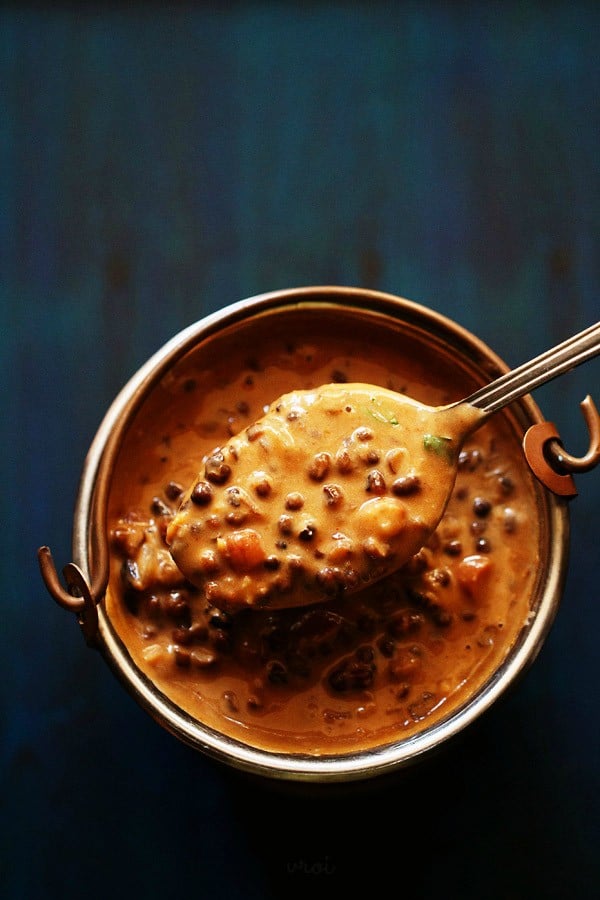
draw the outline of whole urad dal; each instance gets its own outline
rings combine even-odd
[[[169,700],[203,724],[260,749],[314,755],[341,754],[402,740],[447,716],[477,692],[506,656],[528,618],[538,564],[539,533],[533,481],[517,439],[504,414],[491,417],[457,452],[458,471],[445,514],[429,537],[424,510],[448,463],[446,435],[429,435],[430,441],[385,440],[394,419],[393,403],[373,405],[367,389],[363,403],[345,408],[344,386],[375,385],[432,406],[442,406],[467,395],[474,386],[449,357],[394,333],[387,341],[380,330],[366,323],[359,331],[344,322],[317,330],[309,314],[300,312],[265,332],[251,326],[193,351],[149,394],[121,445],[108,499],[112,571],[106,599],[107,614],[136,664]],[[318,434],[308,456],[281,449],[303,415],[298,390],[320,398],[337,439],[334,452],[319,450]],[[242,483],[232,478],[223,448],[237,445],[250,459]],[[392,543],[400,532],[414,548],[398,571],[386,574]],[[280,431],[261,431],[261,418],[275,398],[282,398]],[[186,531],[196,528],[198,537],[193,560],[185,560]],[[257,583],[264,586],[261,603],[251,602]],[[284,464],[285,478],[271,469]]]

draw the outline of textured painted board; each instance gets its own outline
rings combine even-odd
[[[476,898],[591,897],[598,884],[599,758],[597,637],[600,627],[597,533],[600,473],[582,477],[572,511],[572,556],[563,605],[549,640],[523,685],[438,764],[416,772],[387,788],[320,795],[263,788],[211,765],[158,728],[120,689],[98,656],[85,648],[74,622],[48,599],[36,570],[35,549],[48,541],[60,563],[69,561],[72,507],[86,450],[110,400],[138,366],[175,332],[211,311],[259,291],[327,282],[375,287],[428,305],[468,327],[514,365],[600,318],[599,9],[594,3],[260,3],[199,5],[4,6],[0,12],[0,342],[2,473],[0,748],[0,895],[12,898],[90,898],[125,895],[170,896],[171,885],[208,897],[279,898],[351,884],[377,860],[377,877],[419,878],[415,896]],[[535,395],[574,453],[586,449],[578,403],[589,390],[600,400],[597,360]],[[380,833],[379,810],[391,807],[394,833]],[[266,831],[256,829],[255,803],[269,812]]]

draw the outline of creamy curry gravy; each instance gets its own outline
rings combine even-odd
[[[441,518],[455,480],[455,464],[465,431],[483,419],[480,411],[465,404],[452,409],[430,407],[388,389],[366,384],[348,382],[288,393],[272,402],[265,415],[206,456],[200,472],[167,529],[167,544],[178,568],[216,606],[233,610],[246,606],[281,608],[306,605],[352,592],[396,570],[420,549]]]
[[[299,312],[278,320],[246,324],[199,347],[156,387],[137,415],[120,451],[110,494],[111,576],[106,599],[107,614],[138,667],[178,706],[207,725],[256,747],[316,755],[348,752],[406,738],[449,714],[472,695],[502,661],[527,619],[538,563],[539,534],[534,488],[518,442],[504,415],[496,415],[469,439],[460,454],[457,479],[446,513],[428,543],[399,571],[355,593],[298,608],[225,610],[209,600],[180,573],[169,551],[165,535],[188,486],[195,481],[203,457],[257,420],[273,399],[296,389],[313,389],[328,383],[360,382],[379,385],[437,407],[466,396],[476,385],[442,352],[373,324],[341,321],[321,314],[315,319]],[[414,472],[393,473],[384,460],[370,460],[364,474],[383,466],[385,476],[410,477]],[[289,471],[289,492],[303,492],[295,472]],[[301,510],[287,510],[295,525]]]

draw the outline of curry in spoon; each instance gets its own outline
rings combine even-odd
[[[274,401],[259,420],[205,457],[200,472],[167,529],[167,541],[178,568],[189,581],[202,588],[209,603],[225,609],[302,606],[355,591],[401,567],[423,545],[441,519],[454,485],[459,451],[466,438],[494,412],[538,386],[600,352],[600,325],[596,325],[492,383],[459,403],[444,407],[431,407],[384,388],[361,383],[325,385],[317,389],[291,392]]]

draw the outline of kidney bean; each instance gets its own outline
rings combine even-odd
[[[340,485],[329,483],[323,486],[323,491],[325,498],[326,505],[332,507],[338,506],[343,501],[343,493]]]
[[[211,482],[215,484],[223,484],[227,481],[231,474],[231,468],[225,461],[223,453],[219,450],[210,455],[206,461],[205,466],[205,477]]]
[[[347,448],[341,448],[336,454],[335,461],[339,472],[343,474],[349,474],[355,469],[355,464]]]
[[[368,689],[372,685],[376,672],[376,664],[372,661],[362,661],[354,655],[343,660],[332,669],[328,676],[328,682],[332,689],[337,692],[344,692]]]
[[[328,474],[331,464],[331,458],[329,454],[330,453],[322,452],[315,455],[309,467],[308,472],[310,479],[317,481],[322,481],[324,477]]]
[[[191,501],[198,506],[205,506],[209,504],[213,497],[213,489],[209,483],[204,481],[200,481],[195,484],[190,496]]]
[[[379,470],[376,469],[371,471],[367,474],[366,491],[374,494],[381,495],[386,492],[386,484],[384,476]]]
[[[416,475],[399,476],[392,484],[392,492],[398,496],[406,496],[414,494],[421,490],[421,479]]]

